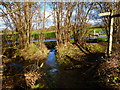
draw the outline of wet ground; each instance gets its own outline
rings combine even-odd
[[[55,49],[51,49],[50,54],[49,52],[48,59],[46,61],[45,68],[44,66],[46,74],[44,77],[43,77],[45,81],[49,88],[101,88],[95,81],[87,76],[85,76],[84,72],[83,74],[84,70],[79,69],[75,69],[69,70],[60,69],[57,64],[56,61],[55,52],[54,54]],[[89,68],[88,66],[87,70]]]
[[[45,74],[46,73],[43,77],[44,81],[48,88],[97,88],[101,89],[104,87],[102,87],[92,78],[90,78],[94,76],[94,73],[91,74],[91,72],[89,71],[92,66],[92,65],[88,67],[83,68],[85,69],[80,69],[80,68],[68,70],[62,69],[61,70],[56,62],[55,49],[50,49],[50,51],[48,55],[48,59],[47,57],[44,67],[45,65],[44,70]],[[12,85],[16,86],[17,88],[17,84],[20,83],[18,86],[26,87],[26,83],[24,75],[21,73],[25,73],[22,71],[23,65],[20,63],[16,63],[16,64],[12,62],[12,63],[7,64],[6,67],[7,65],[6,69],[7,69],[11,67],[12,67],[12,72],[12,73],[7,73],[7,70],[6,72],[8,76],[5,77],[10,79],[6,79],[9,80],[7,84],[10,84],[8,85],[9,87],[7,88],[11,88],[13,87]],[[94,57],[91,62],[93,62],[95,67],[92,68],[92,71],[95,72],[95,69],[97,69],[99,62],[100,64],[99,60],[96,59],[94,63],[94,60],[95,56],[97,57],[102,55],[98,54],[100,55],[94,54],[96,55],[91,56]],[[16,71],[14,74],[14,70],[17,70],[17,74]],[[20,82],[25,82],[21,84]],[[4,83],[2,84],[5,84],[5,82],[3,81]],[[92,57],[87,57],[90,58]],[[10,70],[11,70],[11,69],[8,69]],[[84,73],[85,72],[87,73]]]

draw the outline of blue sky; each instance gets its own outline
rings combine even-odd
[[[88,21],[88,23],[92,24],[93,25],[97,24],[98,23],[102,23],[102,19],[98,18],[98,15],[97,11],[93,10],[91,11],[93,12],[91,12],[93,16],[93,17],[97,17],[97,18],[93,18]],[[49,28],[50,26],[54,26],[53,21],[53,16],[51,16],[46,20],[45,26],[46,24],[46,28]],[[50,15],[51,15],[52,11],[52,10],[48,4],[47,2],[46,4],[46,16],[45,17],[49,16]],[[5,28],[5,25],[3,24],[5,24],[1,17],[0,18],[0,30]],[[41,3],[42,6],[41,11],[41,16],[43,16],[44,7],[44,3],[38,2]],[[73,17],[74,17],[76,13],[74,11],[73,13]],[[41,25],[42,27],[42,22]],[[41,26],[40,28],[42,28]],[[0,7],[1,7],[1,6],[0,5]],[[1,12],[1,11],[0,10],[0,12]]]

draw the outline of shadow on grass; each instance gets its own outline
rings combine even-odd
[[[97,80],[99,78],[95,78],[97,77],[96,74],[97,70],[98,70],[100,65],[102,64],[100,63],[104,62],[103,58],[105,57],[105,54],[104,53],[94,53],[92,54],[88,55],[90,54],[83,56],[85,57],[84,60],[78,61],[71,57],[67,55],[66,56],[67,59],[68,57],[73,64],[72,66],[64,68],[64,70],[69,71],[67,70],[74,71],[72,70],[77,70],[78,73],[79,71],[79,76],[84,80],[84,84],[86,84],[86,87],[91,88],[97,88],[104,89],[102,88],[107,89],[109,88],[105,86],[101,86]],[[78,76],[77,74],[76,77]]]
[[[85,58],[82,59],[79,55],[78,58],[81,58],[82,60],[78,61],[71,57],[67,55],[66,54],[66,58],[68,58],[72,64],[72,67],[75,67],[73,68],[69,67],[72,69],[77,69],[78,67],[80,69],[84,67],[84,68],[87,67],[89,68],[96,65],[100,64],[102,62],[102,58],[106,56],[105,55],[104,53],[92,53],[94,54],[89,54],[82,56]],[[68,69],[70,68],[66,68],[64,69]],[[76,66],[77,64],[77,68]],[[81,67],[79,67],[79,66],[80,66]],[[86,72],[86,69],[85,70]]]

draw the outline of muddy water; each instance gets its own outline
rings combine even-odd
[[[55,51],[54,53],[55,49],[51,49],[47,59],[46,62],[46,68],[45,66],[46,72],[46,77],[44,77],[44,81],[45,79],[47,86],[48,84],[48,88],[101,88],[97,83],[96,85],[95,81],[88,79],[90,78],[86,79],[85,80],[85,76],[84,76],[82,71],[79,69],[67,70],[63,70],[59,69],[59,68],[56,62]]]
[[[46,76],[44,78],[46,82],[46,84],[47,84],[49,88],[56,88],[59,81],[58,78],[59,80],[59,71],[58,66],[56,62],[55,51],[54,53],[55,49],[50,49],[50,51],[47,59],[45,64],[45,68]]]
[[[55,49],[51,49],[49,53],[48,57],[46,61],[46,64],[50,66],[51,67],[55,67],[56,69],[57,65],[56,61],[55,52],[54,54]]]
[[[54,53],[55,49],[51,49],[47,59],[46,62],[46,68],[48,68],[48,70],[46,70],[47,76],[46,74],[45,80],[49,88],[77,88],[75,87],[80,88],[86,87],[84,86],[85,84],[83,86],[83,81],[85,80],[82,80],[81,76],[80,78],[80,74],[79,71],[74,70],[70,70],[66,71],[67,70],[61,70],[59,69],[57,64],[56,62],[55,51]]]

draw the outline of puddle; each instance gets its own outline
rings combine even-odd
[[[54,73],[58,72],[58,69],[54,68],[50,70],[50,73]]]

